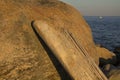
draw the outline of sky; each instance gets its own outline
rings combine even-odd
[[[120,0],[59,0],[65,2],[72,5],[80,11],[82,15],[87,16],[120,16]]]

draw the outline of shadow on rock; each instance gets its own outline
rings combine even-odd
[[[100,61],[99,66],[102,67],[107,64],[110,64],[115,65],[116,63],[116,56],[111,57],[113,58],[103,59],[105,58],[100,58],[99,61],[99,63]]]
[[[60,62],[58,60],[53,54],[53,53],[42,39],[38,34],[34,28],[35,27],[32,27],[34,31],[40,42],[46,51],[49,57],[53,63],[61,78],[61,80],[73,80],[70,76],[62,66]],[[33,22],[30,24],[33,25]]]

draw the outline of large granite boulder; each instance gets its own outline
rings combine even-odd
[[[55,0],[5,0],[1,0],[0,3],[0,80],[51,80],[68,80],[72,79],[69,76],[60,65],[57,60],[49,49],[43,41],[37,37],[37,36],[32,28],[32,21],[37,20],[44,20],[49,23],[52,22],[54,26],[52,26],[56,29],[63,28],[68,30],[74,37],[77,42],[77,46],[82,46],[88,54],[89,58],[93,57],[92,58],[89,63],[94,64],[90,67],[92,77],[85,77],[86,74],[88,76],[87,72],[83,72],[83,75],[80,76],[82,77],[84,76],[84,79],[89,80],[106,80],[106,78],[100,70],[100,69],[95,65],[99,63],[99,56],[97,53],[93,40],[90,27],[88,25],[78,11],[72,7],[62,2]],[[87,66],[83,68],[83,69],[87,69]],[[97,71],[97,74],[93,73]],[[91,78],[94,76],[94,78],[92,79]],[[86,56],[84,59],[87,58]],[[96,62],[96,64],[93,63]],[[85,64],[80,64],[83,65]]]
[[[36,19],[43,19],[41,18],[46,16],[44,15],[50,14],[51,10],[49,10],[52,8],[56,6],[63,6],[66,4],[57,1],[56,3],[56,0],[49,0],[52,2],[44,2],[48,0],[1,0],[0,3],[0,80],[57,80],[66,79],[70,80],[65,73],[63,69],[60,68],[57,72],[57,68],[55,66],[60,66],[59,64],[55,65],[54,64],[51,60],[51,57],[48,56],[49,51],[45,49],[42,42],[39,41],[34,32],[31,25],[32,21]],[[55,61],[54,57],[52,57],[52,61],[53,59]],[[64,9],[64,7],[61,7],[61,9]],[[54,62],[56,63],[58,63],[59,62]]]

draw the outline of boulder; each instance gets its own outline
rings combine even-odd
[[[117,65],[120,65],[120,47],[115,47],[114,51],[113,51],[116,55],[117,61]]]
[[[108,74],[110,75],[109,80],[120,80],[120,69],[116,69],[118,70],[113,70]]]
[[[102,69],[105,74],[108,78],[110,80],[120,80],[120,68],[112,65],[110,64],[106,64],[108,65],[105,65]]]
[[[44,42],[35,32],[32,27],[34,26],[30,24],[35,20],[44,20],[48,23],[46,24],[52,23],[54,29],[59,30],[68,30],[70,33],[74,38],[77,43],[77,47],[82,46],[82,47],[86,52],[89,57],[91,62],[88,61],[86,64],[89,62],[89,66],[91,63],[93,65],[90,66],[81,67],[81,69],[88,69],[92,76],[87,77],[83,77],[86,75],[88,76],[87,72],[80,72],[84,74],[80,75],[84,80],[90,80],[93,76],[95,77],[91,80],[107,80],[103,73],[100,70],[96,64],[99,64],[99,57],[97,53],[96,48],[94,44],[90,28],[86,22],[77,10],[72,7],[71,6],[57,0],[5,0],[1,0],[0,3],[0,48],[0,80],[52,80],[71,80],[71,78],[64,69],[56,58],[52,53],[48,46]],[[84,57],[84,61],[86,62],[85,58],[87,58],[88,57]],[[94,75],[92,75],[96,73],[98,74]],[[78,69],[77,67],[76,72]],[[54,36],[53,39],[54,41]],[[80,64],[83,65],[85,64]]]
[[[53,53],[57,58],[66,70],[71,75],[74,80],[85,80],[83,79],[90,80],[95,80],[99,79],[99,80],[103,79],[103,80],[107,79],[105,77],[98,67],[95,63],[95,62],[91,57],[87,51],[85,50],[84,46],[80,45],[80,44],[78,45],[76,38],[73,36],[74,32],[72,32],[72,33],[68,31],[68,29],[63,28],[59,27],[59,29],[56,29],[54,24],[54,22],[49,23],[44,20],[37,20],[39,21],[35,21],[33,25],[35,29],[39,35],[45,42],[52,51]],[[101,75],[101,77],[97,77],[99,76]],[[84,68],[86,69],[83,69]],[[95,69],[97,70],[94,70]],[[97,75],[94,75],[95,74]]]
[[[51,14],[51,10],[55,7],[57,6],[61,6],[61,8],[59,8],[64,10],[64,3],[56,1],[57,0],[49,0],[52,2],[50,2],[47,0],[4,0],[0,0],[0,80],[59,80],[63,79],[64,80],[70,80],[70,78],[68,74],[66,73],[65,75],[65,71],[54,57],[50,55],[51,56],[47,55],[51,52],[45,47],[44,43],[39,41],[35,33],[32,28],[31,24],[33,20],[37,19],[41,19],[49,14]]]
[[[109,76],[110,71],[115,70],[118,68],[111,64],[107,64],[105,65],[101,68],[104,73],[108,78]]]
[[[107,64],[116,64],[116,55],[112,52],[105,48],[100,46],[96,46],[97,52],[97,53],[99,56],[100,64],[98,65],[103,66]]]
[[[120,54],[120,47],[115,47],[114,51],[117,55],[117,53]]]

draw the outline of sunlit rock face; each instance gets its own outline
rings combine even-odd
[[[32,22],[36,20],[44,20],[48,23],[52,23],[54,29],[58,30],[62,28],[65,29],[70,32],[77,42],[78,46],[82,46],[85,49],[89,56],[93,59],[91,63],[95,63],[98,64],[99,62],[99,57],[96,50],[91,33],[91,30],[88,25],[78,11],[72,7],[62,2],[55,0],[11,0],[13,1],[7,0],[1,0],[0,3],[0,80],[4,80],[6,79],[13,80],[17,79],[22,80],[59,80],[63,79],[66,80],[70,80],[70,78],[64,71],[64,70],[56,60],[54,56],[47,48],[46,44],[39,40],[38,37],[32,27]],[[101,78],[106,79],[102,73],[100,74],[96,74],[93,79],[99,78],[97,80],[101,80]],[[100,75],[102,75],[102,77],[99,76]]]

